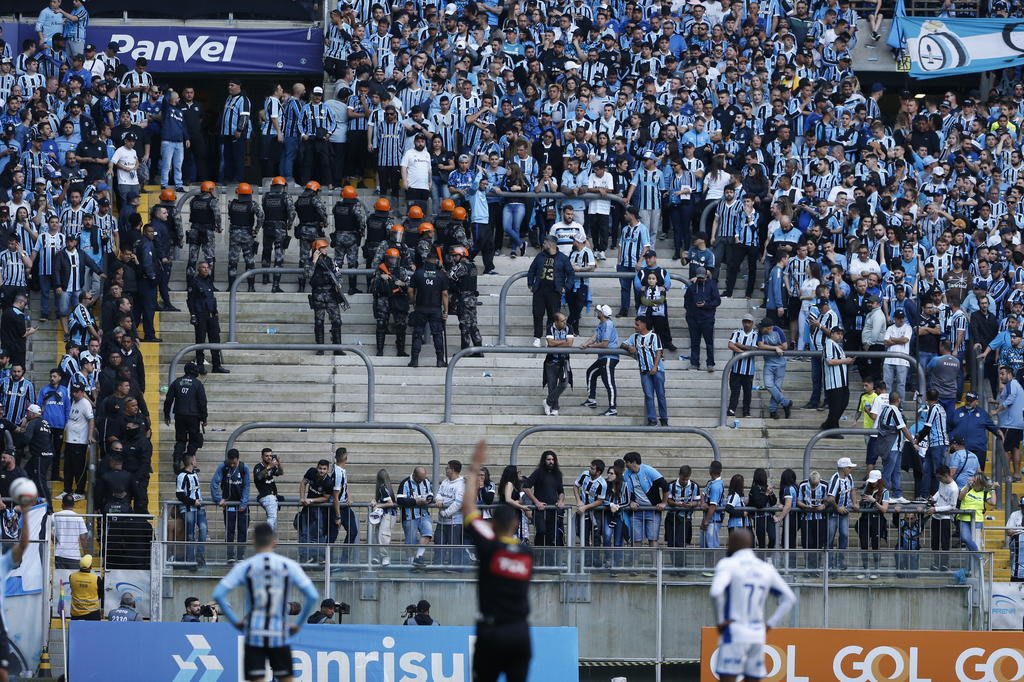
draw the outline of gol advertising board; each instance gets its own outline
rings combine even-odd
[[[797,629],[777,628],[769,631],[765,651],[767,675],[762,682],[1024,682],[1024,635],[1018,632],[913,631],[881,630]],[[702,629],[700,682],[714,682],[719,679],[713,672],[718,650],[718,633],[716,628],[706,627]]]
[[[70,679],[76,682],[144,681],[161,682],[239,682],[242,678],[243,637],[227,623],[131,623],[71,621],[69,649]],[[468,627],[417,627],[366,625],[308,625],[299,632],[292,645],[296,682],[469,682],[475,629]],[[533,651],[529,682],[578,682],[578,641],[576,628],[563,627],[530,628]]]

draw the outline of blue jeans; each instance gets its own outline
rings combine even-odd
[[[849,534],[849,516],[835,513],[829,515],[828,520],[828,541],[827,545],[830,550],[836,548],[844,550],[848,548]],[[846,567],[846,563],[845,558],[842,553],[837,553],[834,558],[834,567],[842,569]],[[835,540],[838,532],[838,542]]]
[[[810,359],[811,365],[811,371],[812,391],[809,400],[810,404],[816,406],[820,404],[820,400],[823,382],[823,361],[821,357],[815,356]]]
[[[503,230],[509,237],[511,244],[512,252],[517,252],[523,242],[520,236],[520,230],[522,222],[525,216],[525,204],[517,202],[504,205],[502,212],[502,216]]]
[[[182,167],[184,155],[184,142],[171,142],[164,140],[161,144],[160,183],[162,187],[170,184],[183,185]],[[177,179],[176,183],[170,183],[172,167],[173,169],[173,177]]]
[[[238,138],[231,135],[221,137],[221,153],[219,175],[221,182],[237,182],[241,180],[244,169],[246,139],[244,137]]]
[[[781,391],[784,380],[786,371],[786,361],[771,360],[764,363],[763,372],[764,387],[771,395],[769,406],[770,413],[775,414],[780,407],[785,407],[792,404],[792,400],[787,399]]]
[[[702,548],[716,549],[721,547],[720,540],[720,521],[716,521],[708,523],[707,528],[701,531],[700,543]]]
[[[47,275],[39,274],[40,291],[41,313],[44,317],[50,315],[51,301],[54,301],[54,307],[58,313],[60,309],[60,303],[59,299],[56,295],[53,287],[54,279],[53,275]]]
[[[187,542],[185,560],[188,563],[198,562],[200,564],[205,564],[205,545],[194,543],[206,543],[208,535],[208,527],[206,510],[202,507],[198,508],[193,507],[184,511],[184,518]]]
[[[304,545],[299,548],[299,562],[322,560],[324,556],[323,550],[307,545],[318,544],[327,544],[329,535],[329,511],[327,507],[321,506],[314,507],[308,506],[300,511],[298,520],[299,540]]]
[[[604,546],[609,547],[622,548],[624,545],[624,534],[625,522],[622,514],[611,515],[609,511],[609,516],[603,528],[604,538]],[[624,564],[623,550],[612,551],[612,566],[619,567]]]
[[[417,534],[423,537],[428,538],[433,537],[433,532],[431,519],[429,515],[425,515],[418,518],[402,520],[402,525],[404,536],[404,542],[408,545],[414,545],[418,544]]]
[[[633,513],[632,526],[633,532],[632,537],[634,545],[645,540],[654,543],[658,540],[661,522],[661,515],[657,511],[651,510],[639,510]]]
[[[972,522],[968,520],[961,520],[959,523],[960,540],[966,547],[970,551],[975,552],[979,549],[973,538],[973,531],[974,531]]]
[[[282,147],[282,153],[280,161],[280,174],[288,180],[292,180],[294,175],[293,171],[296,158],[300,143],[300,138],[296,137],[289,137],[285,136]]]
[[[937,469],[944,464],[945,457],[948,450],[948,446],[939,445],[928,447],[923,464],[923,486],[925,486],[928,495],[934,495],[938,489],[938,480],[936,476]]]
[[[644,394],[645,413],[648,421],[653,421],[658,417],[667,421],[668,417],[665,390],[665,375],[664,370],[658,370],[656,374],[652,375],[646,372],[640,374],[641,382]],[[655,399],[657,403],[657,416],[655,412]]]
[[[624,278],[619,280],[620,284],[620,311],[624,314],[628,314],[631,294],[633,290],[633,279]],[[616,267],[616,272],[626,272],[635,273],[634,268],[619,264]]]
[[[882,458],[882,465],[883,479],[889,487],[891,498],[903,497],[901,482],[901,468],[902,452],[892,447],[898,438],[886,438],[878,437],[875,441],[875,453]],[[887,449],[884,443],[890,443]],[[887,450],[882,453],[882,449]]]

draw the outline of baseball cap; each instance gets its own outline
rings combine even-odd
[[[454,3],[449,3],[445,6],[444,15],[454,15],[457,13],[458,9],[457,5]]]
[[[855,468],[856,466],[853,462],[849,457],[840,457],[837,462],[837,468]]]
[[[607,305],[597,305],[594,312],[598,312],[602,314],[606,317],[611,317],[612,311],[611,307]]]
[[[867,483],[874,483],[882,479],[882,472],[876,469],[874,469],[868,472]]]
[[[964,436],[960,435],[955,435],[951,437],[951,443],[957,443],[963,445],[966,443]]]
[[[77,382],[71,385],[71,391],[84,391],[86,387],[82,384]]]
[[[653,159],[657,158],[653,151],[649,150],[645,151],[642,158],[645,160]]]
[[[95,45],[91,44],[87,44],[84,49],[87,52],[92,51],[96,51],[96,49]]]
[[[706,278],[707,274],[707,270],[703,267],[697,267],[695,271],[695,278]]]
[[[28,413],[38,415],[42,413],[40,406],[36,404],[30,404],[27,409]]]
[[[741,321],[746,322],[755,322],[754,318],[751,314],[747,313],[742,316]]]
[[[940,176],[940,177],[945,174],[945,169],[941,166],[937,166],[936,168],[932,170],[932,175],[936,176]]]
[[[893,312],[893,318],[905,318],[905,311],[902,309],[898,309]]]
[[[978,396],[977,393],[973,392],[967,392],[965,398],[966,402],[974,401],[978,400]]]
[[[324,92],[323,88],[319,86],[317,86],[313,88],[312,93],[314,94],[318,94],[322,95]]]

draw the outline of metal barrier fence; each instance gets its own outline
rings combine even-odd
[[[724,427],[728,425],[728,414],[729,377],[733,366],[744,359],[759,357],[779,357],[775,351],[759,350],[739,352],[731,356],[726,363],[722,371],[721,386],[721,402],[719,420],[719,426]],[[917,371],[919,386],[926,386],[927,382],[924,368],[914,356],[905,353],[872,351],[851,351],[846,353],[847,357],[855,358],[878,359],[884,358],[905,360],[913,364]],[[781,357],[792,358],[805,358],[820,359],[822,354],[815,351],[784,351]]]
[[[236,440],[243,434],[251,430],[262,429],[278,430],[289,429],[342,430],[408,430],[415,431],[423,435],[429,443],[432,452],[431,469],[431,480],[437,482],[440,477],[440,449],[437,439],[431,431],[422,425],[409,422],[292,422],[258,421],[244,424],[236,428],[228,437],[225,447],[225,452],[233,448]]]
[[[231,342],[227,343],[214,343],[192,344],[181,348],[172,359],[168,367],[168,385],[174,381],[176,367],[187,354],[202,350],[235,351],[255,350],[284,352],[288,351],[303,352],[326,352],[341,351],[358,356],[365,366],[367,371],[367,421],[372,421],[375,417],[375,371],[373,363],[369,355],[361,347],[342,344],[291,344],[249,343],[243,344]]]
[[[547,432],[574,433],[640,433],[649,435],[653,432],[650,427],[642,426],[611,426],[589,425],[572,426],[551,424],[529,427],[517,434],[512,443],[510,453],[510,465],[518,465],[518,452],[522,442],[526,438],[536,433]],[[721,461],[721,454],[719,446],[715,439],[708,431],[696,427],[674,426],[658,427],[655,433],[695,434],[701,437],[708,442],[712,450],[714,461]]]
[[[238,288],[242,282],[261,274],[292,275],[304,275],[304,269],[297,267],[257,267],[245,271],[236,277],[229,289],[229,311],[227,337],[229,343],[237,342],[237,304]],[[356,275],[373,275],[375,271],[370,269],[342,269],[338,271],[341,276]]]
[[[874,428],[870,429],[858,428],[837,428],[820,431],[814,434],[809,440],[803,451],[803,476],[805,480],[810,476],[811,468],[811,459],[814,448],[820,440],[827,438],[832,438],[838,436],[862,436],[866,437],[877,436],[881,434],[880,430]],[[881,462],[878,466],[882,466]]]
[[[518,280],[525,279],[528,275],[527,270],[512,274],[508,277],[500,290],[498,306],[498,329],[496,346],[505,346],[507,337],[507,299],[512,285]],[[575,277],[589,279],[631,279],[636,276],[636,272],[578,272]],[[688,276],[682,273],[669,271],[669,274],[679,278],[684,278]]]

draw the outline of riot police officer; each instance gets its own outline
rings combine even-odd
[[[402,265],[399,249],[387,249],[384,262],[379,265],[371,283],[371,292],[373,296],[373,307],[376,324],[376,339],[377,355],[382,357],[390,318],[392,331],[395,335],[396,353],[397,357],[406,357],[405,342],[409,308],[408,287],[412,274],[410,270]]]
[[[463,246],[469,251],[472,245],[466,229],[466,224],[468,213],[464,207],[458,206],[452,210],[452,221],[449,229],[448,238],[443,241],[446,248],[451,248],[455,246]]]
[[[210,265],[211,279],[215,277],[215,246],[213,232],[221,232],[220,217],[216,199],[213,194],[216,187],[215,183],[211,181],[203,181],[200,187],[200,194],[193,198],[190,203],[190,215],[191,227],[186,236],[189,247],[186,276],[194,275],[200,252],[202,250],[202,258]]]
[[[387,249],[394,248],[400,252],[400,258],[402,265],[411,270],[413,269],[413,258],[412,250],[405,244],[404,239],[405,229],[400,223],[393,223],[389,232],[387,240],[382,242],[377,246],[375,255],[371,264],[371,269],[376,270],[384,260],[384,255]]]
[[[366,238],[362,248],[366,267],[370,269],[376,268],[373,264],[379,244],[386,241],[395,221],[390,213],[391,207],[388,198],[379,198],[374,205],[374,211],[367,218]]]
[[[341,344],[341,312],[342,306],[347,309],[348,305],[341,287],[336,265],[331,257],[327,255],[328,241],[320,237],[313,242],[312,251],[305,267],[312,291],[308,301],[314,313],[314,335],[316,344],[324,344],[324,318],[329,315],[331,322],[331,340],[333,344]],[[318,351],[317,355],[322,355],[324,351]],[[334,354],[343,354],[340,350]]]
[[[262,226],[264,217],[260,205],[253,200],[251,184],[241,182],[236,189],[237,197],[230,202],[228,207],[229,227],[229,255],[228,270],[230,287],[236,278],[239,258],[244,258],[246,269],[255,268],[255,236]],[[255,280],[249,277],[248,292],[255,292]]]
[[[408,207],[407,215],[403,222],[405,229],[411,233],[417,233],[420,225],[424,220],[424,214],[422,208],[418,205],[414,204]]]
[[[175,441],[173,452],[174,472],[181,470],[181,463],[185,455],[194,455],[203,444],[203,437],[201,428],[205,426],[208,417],[207,400],[203,384],[198,378],[199,371],[196,362],[190,361],[185,364],[184,375],[174,380],[168,388],[163,407],[165,423],[170,426],[172,410],[174,415]]]
[[[335,253],[334,257],[338,265],[350,269],[358,268],[358,249],[367,225],[367,218],[365,209],[358,200],[358,193],[354,186],[349,185],[342,188],[341,199],[333,206],[334,231],[331,237],[332,246]],[[350,275],[348,279],[349,285],[348,294],[354,294],[359,293],[356,276]]]
[[[165,221],[168,228],[169,237],[174,249],[171,255],[172,260],[177,259],[177,249],[181,248],[183,244],[183,236],[180,221],[176,206],[177,198],[175,190],[168,188],[160,191],[158,206],[164,206],[167,210],[167,217]]]
[[[449,294],[452,312],[459,318],[461,348],[483,345],[477,322],[477,269],[474,261],[469,258],[469,250],[462,246],[455,246],[451,253],[451,264],[448,270],[451,288]]]
[[[431,221],[435,228],[438,240],[447,246],[451,235],[450,234],[453,221],[451,214],[455,207],[455,201],[449,198],[441,201],[440,208],[440,212],[434,215]]]
[[[435,349],[437,367],[447,367],[444,337],[444,326],[447,319],[449,299],[448,295],[449,281],[447,274],[440,268],[436,252],[431,251],[427,256],[425,267],[415,272],[412,277],[409,288],[409,299],[415,303],[415,309],[412,314],[411,325],[413,329],[412,354],[408,366],[417,368],[419,354],[424,341],[425,326],[429,325]]]
[[[414,257],[414,261],[417,268],[421,268],[424,266],[427,254],[433,250],[437,251],[439,255],[439,261],[443,261],[440,256],[441,249],[435,238],[435,233],[434,224],[427,222],[422,222],[418,228],[418,240],[415,246]]]
[[[261,262],[263,267],[271,267],[271,261],[276,269],[284,266],[284,254],[291,242],[290,229],[295,220],[295,211],[285,191],[287,184],[285,177],[277,176],[271,182],[270,192],[263,197],[262,204],[264,214],[263,235],[263,253]],[[274,274],[272,292],[280,294],[280,274]],[[263,274],[262,283],[266,284],[270,281],[268,274]]]
[[[305,189],[295,202],[295,208],[298,218],[298,224],[296,228],[296,237],[299,241],[299,265],[308,273],[311,269],[311,255],[317,251],[313,249],[313,242],[324,237],[327,220],[327,214],[324,206],[319,196],[320,184],[315,181],[310,181],[305,184]],[[299,277],[299,292],[304,291],[307,279],[306,275]]]
[[[187,287],[187,307],[190,314],[190,321],[194,328],[194,338],[196,344],[221,342],[217,301],[209,264],[204,261],[197,264],[196,274],[188,278]],[[230,373],[223,365],[221,352],[217,350],[211,351],[214,373]],[[204,351],[200,350],[196,354],[197,368],[200,374],[206,374]]]

